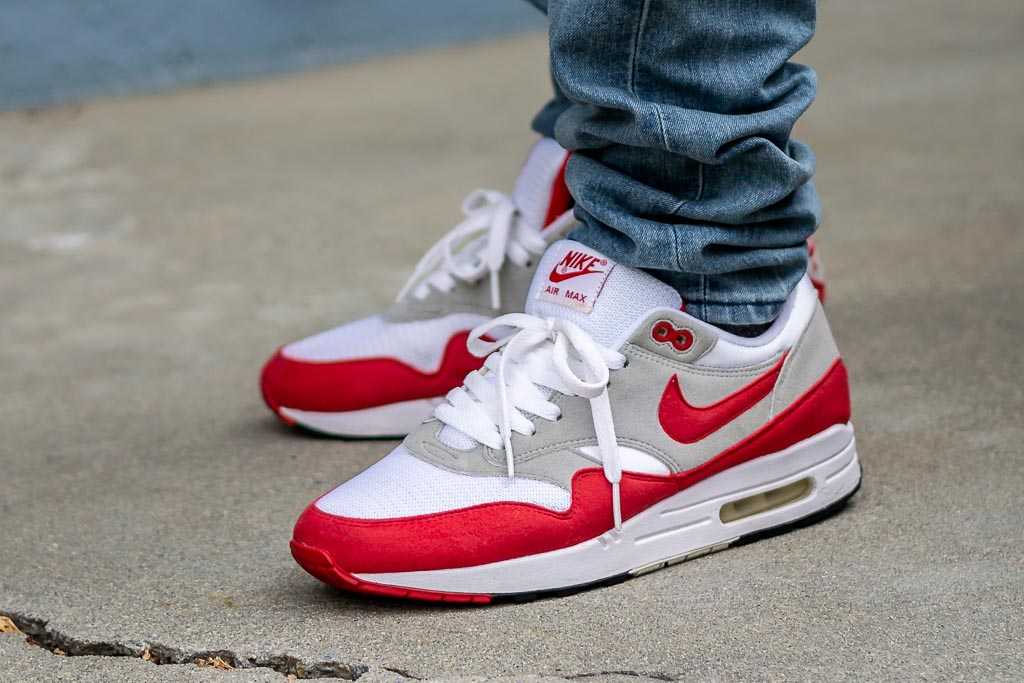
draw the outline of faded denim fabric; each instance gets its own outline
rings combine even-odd
[[[790,138],[792,127],[814,98],[817,80],[811,68],[788,61],[814,35],[815,0],[711,0],[700,2],[665,0],[529,0],[549,13],[551,66],[556,95],[534,118],[535,131],[555,138],[573,153],[567,169],[567,183],[577,203],[577,215],[584,225],[571,236],[625,264],[645,269],[679,289],[690,313],[713,323],[742,325],[772,321],[807,267],[806,241],[818,224],[820,208],[813,182],[814,156],[808,146]]]

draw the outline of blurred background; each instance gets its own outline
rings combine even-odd
[[[371,3],[352,0],[218,0],[212,3],[205,0],[91,0],[83,2],[51,0],[5,0],[0,8],[0,109],[32,108],[67,103],[103,95],[149,92],[230,79],[246,78],[346,62],[415,49],[481,39],[545,27],[542,15],[522,1],[478,2],[471,0],[375,0]]]
[[[624,680],[1021,679],[1024,605],[1020,493],[1024,488],[1024,295],[1024,3],[1019,0],[821,0],[816,38],[797,58],[819,72],[819,99],[798,125],[797,136],[815,148],[825,218],[818,235],[829,285],[828,314],[849,368],[865,485],[846,512],[805,530],[572,598],[456,614],[355,600],[320,587],[293,564],[286,547],[291,525],[305,502],[379,458],[389,444],[309,438],[284,429],[262,405],[256,382],[261,363],[282,343],[376,311],[391,301],[424,249],[458,221],[461,197],[478,186],[508,189],[533,138],[527,123],[550,94],[543,16],[515,0],[176,0],[0,0],[0,612],[29,615],[98,652],[132,652],[125,643],[162,643],[181,652],[245,652],[304,664],[383,665],[421,679],[452,672],[610,680],[602,672],[630,672]],[[58,667],[69,680],[137,679],[105,657],[45,657],[0,634],[0,680],[43,680]]]

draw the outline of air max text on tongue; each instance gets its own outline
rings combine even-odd
[[[590,313],[615,263],[598,254],[579,248],[567,250],[561,260],[550,270],[542,287],[538,291],[536,299],[559,304],[586,313]]]

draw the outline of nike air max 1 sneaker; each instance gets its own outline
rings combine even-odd
[[[332,585],[357,592],[427,600],[478,603],[564,592],[629,578],[814,519],[838,509],[859,487],[861,476],[850,415],[847,374],[812,282],[806,276],[787,300],[776,322],[757,339],[734,336],[684,313],[678,292],[645,273],[622,265],[579,243],[563,240],[553,244],[539,261],[522,313],[504,315],[475,328],[468,336],[469,349],[487,360],[436,406],[432,415],[386,457],[312,503],[296,522],[291,547],[294,558],[312,575]]]
[[[358,437],[404,436],[423,421],[449,390],[459,385],[468,372],[481,366],[482,360],[467,352],[466,341],[470,329],[498,315],[519,310],[541,254],[550,243],[562,237],[573,224],[571,208],[572,201],[563,178],[568,153],[556,142],[544,137],[533,146],[510,196],[493,191],[474,191],[462,205],[466,218],[425,254],[393,306],[383,312],[281,347],[263,367],[260,387],[266,403],[283,421],[330,435]]]
[[[823,261],[815,239],[812,237],[807,239],[808,259],[808,266],[807,271],[808,277],[817,292],[819,300],[824,303],[826,299],[826,293],[827,289],[826,285],[825,272]]]

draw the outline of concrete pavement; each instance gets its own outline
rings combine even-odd
[[[815,526],[574,597],[482,609],[459,609],[368,600],[322,587],[293,564],[286,548],[292,522],[309,499],[375,461],[391,442],[339,442],[296,434],[270,418],[255,387],[260,364],[276,345],[385,305],[423,249],[456,220],[460,196],[476,186],[508,187],[530,136],[524,124],[546,95],[544,37],[531,36],[249,84],[0,117],[0,609],[42,646],[91,657],[57,656],[14,635],[0,636],[0,679],[280,680],[287,672],[380,680],[540,676],[576,680],[961,678],[1019,680],[1024,670],[1024,563],[1020,500],[1024,484],[1024,321],[1024,130],[1018,120],[1024,101],[1024,13],[1017,2],[872,2],[822,4],[819,37],[801,58],[820,70],[820,97],[799,131],[816,149],[826,219],[820,238],[830,281],[829,315],[850,369],[865,486],[845,512]],[[191,664],[212,655],[244,671],[227,672]]]

